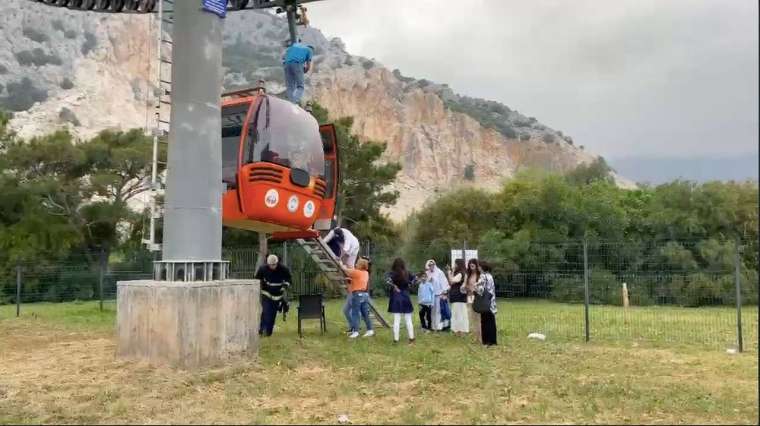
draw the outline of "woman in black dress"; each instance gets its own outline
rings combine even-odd
[[[387,282],[391,287],[388,312],[393,313],[394,320],[393,325],[393,331],[394,343],[397,343],[399,339],[401,317],[403,314],[410,344],[414,342],[414,329],[412,320],[413,306],[410,297],[409,291],[412,279],[412,276],[407,272],[404,261],[400,258],[396,258],[393,263],[391,272],[387,276]]]

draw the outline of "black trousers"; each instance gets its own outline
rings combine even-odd
[[[432,320],[431,316],[432,312],[431,306],[427,305],[419,305],[419,316],[422,329],[430,330],[432,326]]]
[[[274,301],[265,296],[261,296],[261,307],[262,307],[260,323],[259,333],[267,336],[271,336],[275,325],[277,312],[279,305],[279,301]]]
[[[495,316],[493,312],[489,311],[488,312],[480,314],[481,318],[481,329],[482,343],[485,345],[497,345],[497,331],[496,327]]]

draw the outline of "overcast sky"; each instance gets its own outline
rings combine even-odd
[[[344,39],[348,52],[376,59],[390,69],[397,68],[405,75],[447,83],[460,94],[496,100],[569,135],[594,152],[609,157],[637,155],[657,156],[724,155],[758,152],[758,1],[752,0],[329,0],[309,5],[311,23],[329,36]]]

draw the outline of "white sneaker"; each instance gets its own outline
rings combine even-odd
[[[369,330],[362,336],[365,337],[371,337],[375,335],[375,334],[374,330]]]
[[[347,336],[351,339],[357,338],[359,335],[359,333],[355,331],[348,335],[350,336]]]

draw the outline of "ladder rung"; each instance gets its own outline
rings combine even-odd
[[[164,43],[168,44],[173,45],[173,41],[165,39],[161,39],[161,42]]]

